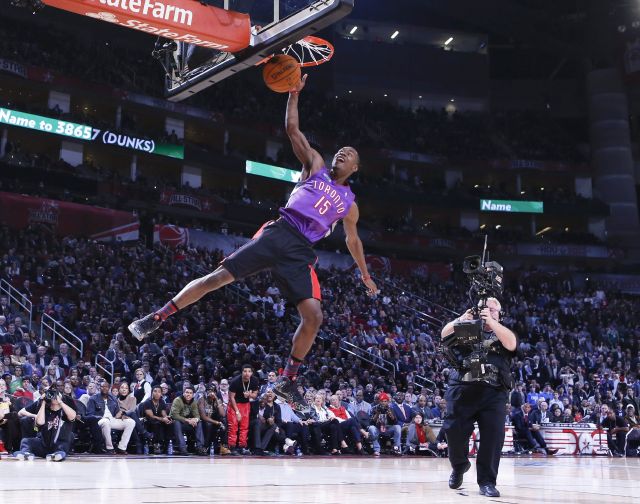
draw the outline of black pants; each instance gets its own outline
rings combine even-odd
[[[4,438],[4,443],[7,450],[10,453],[17,450],[20,444],[21,434],[21,427],[19,418],[17,412],[11,412],[6,414],[4,418],[5,422],[0,427],[2,429]]]
[[[20,451],[27,451],[32,453],[37,457],[45,458],[47,454],[51,454],[57,451],[63,451],[68,454],[70,451],[70,436],[61,433],[57,441],[50,445],[45,445],[41,437],[29,438],[23,439],[20,446]]]
[[[450,462],[454,470],[462,470],[468,462],[469,439],[474,429],[474,422],[478,423],[480,434],[480,445],[477,456],[477,481],[479,485],[491,484],[495,485],[505,433],[504,418],[505,406],[507,402],[507,392],[481,384],[450,386],[445,395],[447,403],[447,414],[444,420],[443,427],[446,431]]]
[[[29,417],[20,417],[20,425],[22,438],[31,438],[36,437],[37,433],[35,429],[35,418]]]
[[[90,430],[91,441],[92,451],[104,450],[106,447],[104,438],[102,434],[102,430],[98,424],[98,422],[102,417],[94,416],[86,416],[84,419]]]
[[[226,434],[226,430],[222,430],[219,425],[216,425],[203,421],[202,422],[204,441],[204,447],[208,449],[213,442],[215,448],[220,444],[220,437],[222,433]]]
[[[547,447],[546,443],[540,431],[533,431],[528,429],[521,431],[515,431],[517,438],[526,440],[528,445],[526,448],[534,449],[541,448],[546,449]]]
[[[607,436],[608,446],[610,450],[614,453],[624,453],[625,442],[627,433],[625,432],[619,432],[615,434],[611,434],[610,429],[607,429]]]
[[[360,443],[362,437],[359,428],[359,422],[354,418],[352,417],[347,420],[340,423],[340,427],[342,432],[343,438],[349,438],[351,442],[355,444]]]
[[[332,450],[340,450],[343,438],[340,426],[337,420],[329,420],[331,421],[319,422],[310,424],[310,429],[314,450],[317,454],[322,452],[322,447],[321,443],[324,436],[326,440],[326,446]]]
[[[146,428],[149,432],[153,434],[153,442],[164,446],[168,440],[172,439],[173,433],[173,426],[156,420],[147,420],[145,424]]]
[[[270,425],[259,421],[255,424],[254,431],[254,445],[257,449],[266,450],[272,441],[275,443],[276,447],[285,440],[285,432],[280,427],[276,433],[276,429],[277,425]]]
[[[311,437],[310,431],[308,426],[300,423],[288,422],[284,422],[284,428],[286,436],[287,437],[298,442],[303,453],[305,454],[309,454],[309,449]]]

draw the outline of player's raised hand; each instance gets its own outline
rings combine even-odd
[[[380,292],[376,284],[372,279],[371,277],[363,277],[362,282],[363,280],[363,282],[367,288],[367,294],[370,296],[374,296],[378,294]]]
[[[304,87],[306,83],[306,80],[308,76],[308,74],[304,74],[301,79],[296,86],[295,86],[288,92],[296,94],[300,92]]]

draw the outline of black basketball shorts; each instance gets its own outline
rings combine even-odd
[[[295,304],[310,298],[321,300],[320,285],[314,267],[317,261],[317,257],[308,240],[296,229],[281,218],[264,224],[251,240],[223,260],[220,264],[231,273],[236,280],[244,278],[265,270],[271,270],[274,279],[283,296]]]

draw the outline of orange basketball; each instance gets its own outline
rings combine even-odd
[[[283,54],[275,56],[268,60],[263,69],[263,78],[267,86],[273,91],[280,93],[286,93],[296,85],[301,80],[301,68],[299,63],[294,57]]]

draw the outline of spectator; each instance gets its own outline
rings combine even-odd
[[[369,432],[370,438],[373,444],[374,456],[379,456],[381,448],[379,438],[393,438],[393,451],[395,455],[400,455],[401,435],[401,428],[393,411],[389,406],[390,397],[385,392],[381,392],[378,398],[379,403],[372,409],[372,424],[369,428]]]
[[[533,423],[530,417],[531,407],[530,403],[525,403],[513,414],[512,418],[515,434],[519,439],[523,439],[528,445],[532,449],[540,453],[551,455],[557,452],[557,450],[548,449],[545,441],[540,431],[540,423]]]
[[[260,393],[261,396],[267,392],[268,390],[272,390],[274,387],[276,383],[277,379],[277,375],[275,371],[269,371],[267,374],[267,383],[261,386]]]
[[[310,446],[311,436],[309,428],[309,419],[302,420],[287,403],[280,400],[277,400],[281,410],[281,417],[286,438],[294,441],[300,446],[298,453],[308,455]]]
[[[94,446],[94,450],[98,453],[106,451],[106,453],[114,453],[114,448],[111,433],[112,430],[116,430],[123,431],[122,435],[118,444],[115,448],[115,453],[120,454],[126,454],[127,447],[135,426],[135,422],[130,418],[122,418],[123,414],[116,399],[110,392],[110,384],[104,379],[100,385],[100,392],[91,397],[87,404],[87,418],[92,431],[92,435]]]
[[[203,429],[197,404],[194,399],[195,389],[190,385],[186,385],[181,396],[176,397],[173,402],[171,407],[170,416],[173,420],[174,436],[178,445],[178,454],[183,455],[188,455],[184,434],[188,435],[191,434],[195,436],[195,441],[196,453],[202,456],[208,454],[204,445]]]
[[[340,424],[341,433],[344,441],[341,444],[341,450],[343,451],[348,448],[347,444],[345,440],[349,438],[354,445],[353,450],[354,454],[363,455],[362,441],[362,432],[366,432],[361,427],[359,422],[349,412],[341,402],[338,395],[335,394],[330,397],[330,405],[328,409],[334,414]]]
[[[169,412],[167,404],[162,398],[162,387],[155,386],[152,390],[150,399],[142,403],[141,409],[144,411],[146,429],[153,435],[153,453],[160,456],[166,448],[167,439],[171,439],[173,432],[172,419],[168,414]]]
[[[228,428],[228,443],[230,451],[242,454],[250,454],[247,444],[248,440],[250,413],[251,408],[250,401],[256,400],[260,386],[257,378],[253,376],[253,367],[245,363],[242,367],[240,375],[235,377],[228,386],[229,402],[227,414]]]
[[[58,360],[59,366],[64,369],[65,373],[68,373],[69,369],[73,366],[73,362],[70,354],[69,353],[68,345],[66,343],[62,343],[59,347]]]
[[[122,420],[129,419],[135,421],[136,447],[138,454],[142,454],[144,450],[144,443],[151,440],[153,436],[145,430],[145,429],[138,413],[137,405],[135,396],[130,393],[130,389],[127,382],[121,382],[117,399]]]
[[[422,394],[418,398],[417,403],[412,412],[412,417],[419,413],[424,422],[433,419],[434,417],[432,409],[428,407],[427,402],[427,397]]]
[[[140,404],[150,399],[151,395],[151,384],[146,380],[144,371],[142,368],[138,368],[134,371],[135,381],[132,387],[132,392],[136,400],[136,404]]]
[[[623,417],[616,416],[615,411],[607,409],[607,417],[600,422],[600,427],[606,430],[607,434],[607,439],[609,448],[614,456],[623,457],[625,454],[625,440],[629,427],[626,423]]]
[[[260,399],[257,418],[255,425],[255,432],[254,436],[256,452],[259,454],[271,454],[267,450],[270,445],[274,444],[276,455],[279,451],[279,444],[285,440],[286,436],[283,426],[280,405],[275,402],[275,395],[272,390],[268,390]]]
[[[203,427],[204,445],[205,448],[210,447],[217,448],[222,438],[226,444],[226,430],[225,419],[226,417],[222,403],[218,400],[217,393],[217,388],[213,383],[206,386],[206,394],[198,400],[198,407]],[[225,451],[221,445],[219,450],[223,456]]]
[[[11,397],[7,393],[6,382],[0,379],[0,430],[3,434],[4,445],[6,450],[11,453],[20,445],[20,424],[18,416],[15,410],[15,404]]]
[[[146,401],[142,403],[141,408],[145,415],[146,425],[147,430],[152,434],[154,443],[153,448],[153,452],[157,455],[162,454],[164,449],[166,449],[166,441],[172,437],[173,429],[172,425],[173,421],[168,415],[168,407],[162,396],[162,388],[156,385],[152,390],[152,397]]]
[[[309,425],[315,454],[323,454],[322,444],[322,440],[326,441],[326,446],[330,447],[330,455],[336,455],[340,454],[340,450],[343,439],[339,423],[333,412],[328,409],[325,405],[325,396],[321,393],[317,393],[314,397],[314,401],[311,408],[311,414],[310,418],[312,421]]]
[[[436,437],[431,428],[427,424],[423,424],[423,418],[420,413],[416,413],[410,425],[409,424],[407,435],[406,452],[413,454],[427,455],[432,448],[429,446],[436,442]]]

